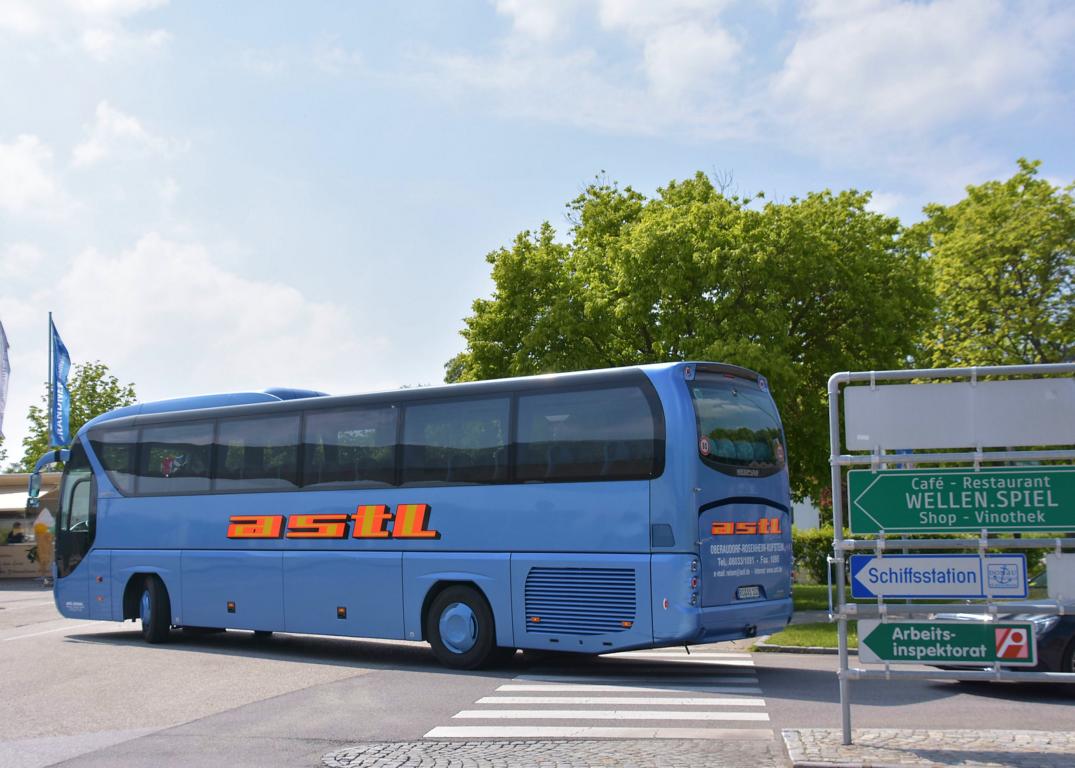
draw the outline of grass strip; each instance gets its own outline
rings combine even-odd
[[[766,640],[767,644],[788,646],[837,648],[837,623],[818,622],[816,623],[794,624],[771,636]],[[857,630],[857,621],[848,621],[848,638],[849,648],[856,649],[858,645]]]
[[[829,589],[827,585],[821,584],[794,584],[792,587],[793,607],[795,611],[814,610],[828,610],[828,599]],[[850,589],[845,587],[846,600],[851,601]]]

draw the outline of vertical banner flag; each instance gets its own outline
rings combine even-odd
[[[70,358],[66,347],[60,338],[50,313],[49,319],[50,331],[50,438],[51,446],[64,447],[70,443],[69,427],[70,395],[67,385],[67,381],[70,368]]]
[[[0,321],[0,439],[3,439],[3,421],[6,404],[6,400],[10,376],[10,364],[8,352],[9,346],[4,328]]]

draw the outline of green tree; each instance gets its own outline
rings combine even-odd
[[[535,233],[522,232],[511,246],[488,254],[495,289],[491,298],[477,300],[462,332],[467,348],[446,364],[446,380],[469,380],[686,359],[723,361],[750,367],[766,375],[784,419],[794,493],[816,498],[829,483],[826,381],[833,371],[892,367],[903,363],[928,321],[932,307],[921,251],[903,246],[898,221],[867,210],[869,194],[855,191],[814,193],[785,203],[756,206],[756,199],[724,195],[701,173],[694,178],[669,184],[650,200],[631,189],[597,182],[570,204],[571,243],[558,243],[548,222]]]
[[[71,435],[75,435],[80,427],[95,417],[116,408],[134,403],[136,396],[133,383],[121,384],[104,363],[94,361],[73,366],[68,382],[71,397],[69,426]],[[30,424],[29,434],[23,439],[22,471],[31,471],[38,458],[49,449],[48,416],[49,393],[47,382],[41,406],[31,406],[27,417]]]
[[[925,208],[927,219],[913,228],[912,233],[929,252],[938,300],[935,322],[922,343],[933,366],[1001,365],[1063,362],[1075,356],[1075,184],[1062,189],[1037,176],[1040,163],[1019,159],[1019,171],[1008,180],[967,187],[967,197],[952,206],[930,205]]]

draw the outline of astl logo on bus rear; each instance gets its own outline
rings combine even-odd
[[[735,535],[778,535],[782,533],[780,517],[768,517],[753,521],[724,521],[712,523],[711,532],[712,536]]]

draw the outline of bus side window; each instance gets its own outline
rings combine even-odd
[[[636,387],[620,387],[607,389],[568,391],[519,395],[516,479],[525,481],[641,478],[652,475],[655,461],[655,428],[651,408],[643,393]]]
[[[179,494],[208,491],[210,487],[210,470],[209,461],[213,431],[213,422],[198,422],[148,426],[143,429],[138,470],[137,494]]]
[[[303,483],[305,487],[331,486],[341,484],[358,484],[370,487],[381,487],[394,484],[397,409],[394,405],[358,409],[312,410],[307,412],[305,425]]]
[[[126,495],[134,493],[138,447],[137,429],[97,430],[89,436],[93,451],[106,471],[109,481],[122,493]]]
[[[214,490],[290,489],[298,486],[298,465],[299,416],[295,414],[278,417],[263,417],[221,421],[218,428],[216,458],[213,485]]]
[[[465,399],[407,405],[404,418],[404,452],[403,483],[504,483],[508,478],[506,456],[510,399],[506,397],[488,399]]]

